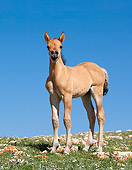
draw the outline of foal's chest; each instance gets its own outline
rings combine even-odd
[[[63,102],[64,97],[64,93],[57,88],[55,88],[55,91],[57,94],[61,99]]]
[[[53,85],[54,83],[54,89],[58,96],[63,100],[64,96],[64,95],[69,94],[73,95],[72,94],[72,85],[69,81],[64,78],[62,78],[62,79],[58,81],[56,80],[55,79]]]

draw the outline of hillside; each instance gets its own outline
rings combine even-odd
[[[0,137],[0,169],[14,169],[12,170],[21,169],[27,170],[62,169],[119,169],[132,169],[132,129],[124,132],[120,131],[112,132],[104,132],[104,146],[102,154],[96,152],[97,147],[97,143],[98,133],[95,133],[94,138],[94,147],[90,148],[89,152],[82,152],[82,148],[83,148],[88,136],[88,132],[84,133],[71,134],[72,140],[73,146],[72,146],[70,155],[64,155],[63,153],[65,142],[66,137],[63,135],[59,136],[60,146],[57,150],[57,154],[50,153],[53,137],[51,136],[46,136],[26,137],[22,138],[12,137]]]

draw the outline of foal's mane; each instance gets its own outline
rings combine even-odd
[[[66,65],[66,59],[65,59],[63,54],[61,52],[61,57],[64,65]]]

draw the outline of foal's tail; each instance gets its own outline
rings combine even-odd
[[[108,79],[108,75],[107,71],[103,68],[102,69],[105,75],[105,80],[103,90],[103,95],[106,95],[108,92],[108,86],[109,82]]]

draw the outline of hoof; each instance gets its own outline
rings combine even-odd
[[[102,152],[102,147],[98,147],[97,152]]]
[[[52,153],[56,153],[56,148],[53,147],[51,151],[49,152]]]
[[[68,154],[70,154],[70,150],[71,149],[67,148],[64,150],[64,154],[70,155]]]
[[[84,152],[88,152],[88,149],[84,148],[81,150]]]
[[[51,149],[50,153],[56,153],[56,151],[52,150]]]
[[[53,146],[51,151],[49,152],[52,153],[56,153],[57,148],[61,146],[57,143],[56,142]]]
[[[87,146],[87,145],[81,150],[84,152],[88,152],[88,151],[90,147],[91,146]]]

